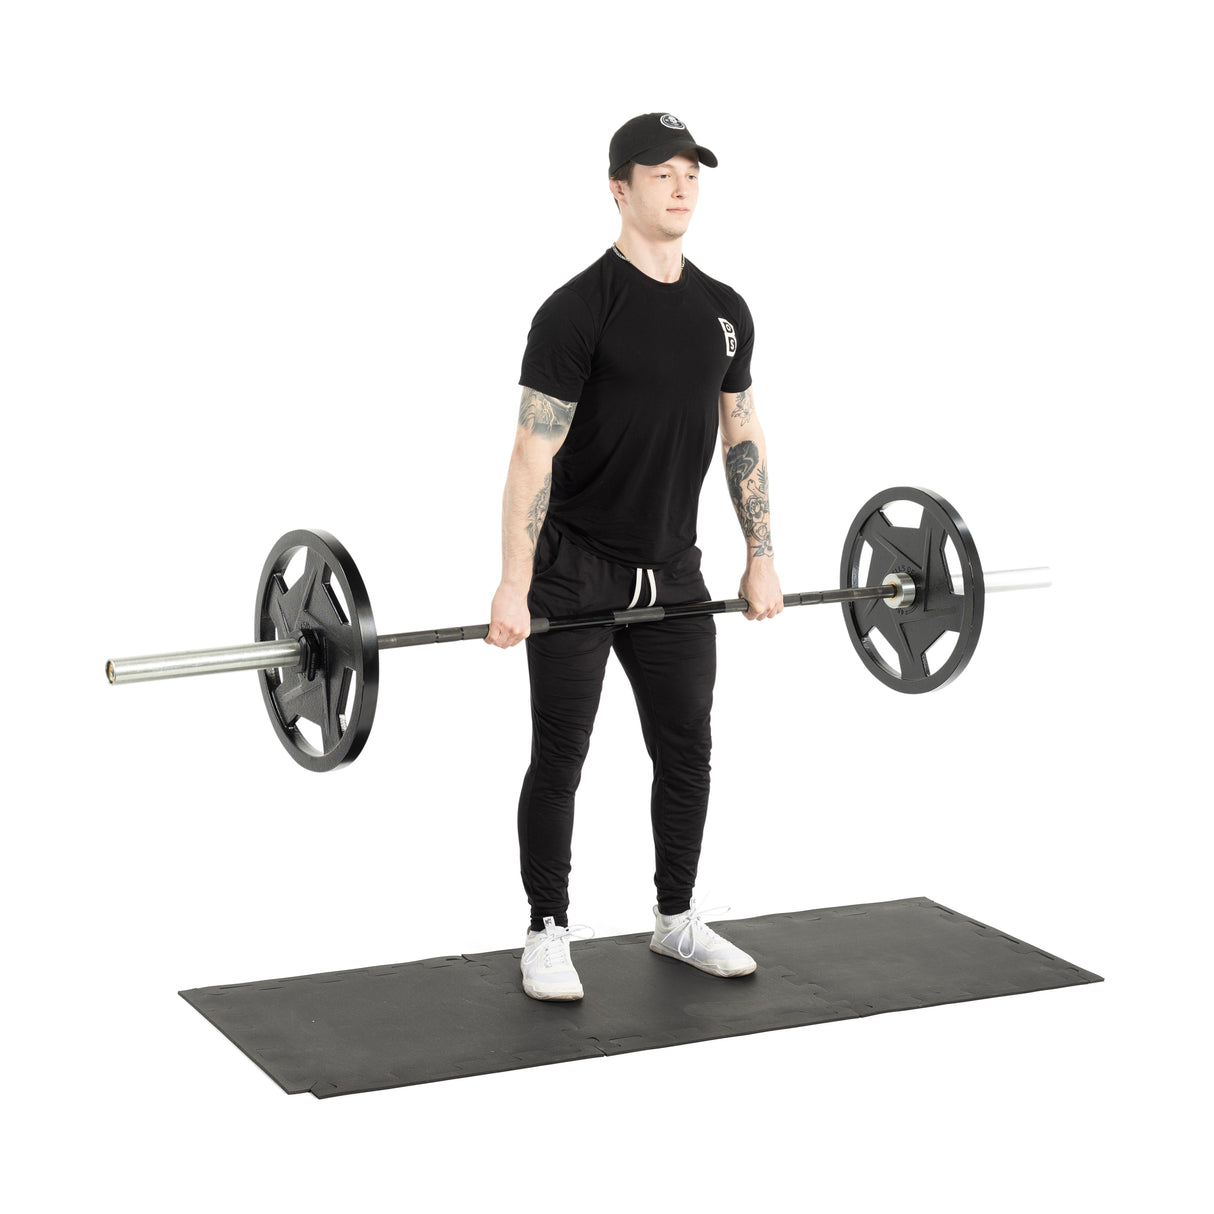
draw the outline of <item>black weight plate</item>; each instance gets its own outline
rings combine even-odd
[[[861,508],[848,532],[842,551],[840,580],[843,587],[881,585],[890,572],[907,572],[916,582],[916,600],[907,608],[891,609],[884,599],[842,604],[850,640],[867,668],[886,685],[904,693],[920,693],[943,687],[963,670],[977,646],[983,617],[984,587],[981,565],[973,539],[963,519],[944,498],[920,487],[893,487],[874,496]],[[907,501],[923,507],[918,527],[894,527],[882,510],[893,502]],[[948,630],[958,633],[952,652],[934,671],[929,670],[927,652]],[[955,594],[945,555],[946,540],[952,539],[963,581],[962,593]],[[892,648],[898,664],[897,669],[884,658],[871,637],[875,630]],[[870,545],[873,554],[864,584],[859,581],[861,559],[865,542]]]
[[[328,532],[299,530],[286,533],[271,549],[258,584],[255,623],[255,640],[299,639],[308,633],[322,641],[323,661],[317,663],[314,678],[308,679],[306,667],[260,670],[261,692],[275,730],[291,757],[310,771],[329,771],[353,761],[365,745],[373,720],[378,690],[378,639],[365,585],[348,551]],[[289,588],[283,573],[299,549],[307,549],[303,572]],[[304,736],[297,722],[310,721],[320,729],[320,750]],[[346,610],[332,589],[333,577],[341,588]]]

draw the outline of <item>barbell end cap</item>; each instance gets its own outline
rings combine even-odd
[[[106,674],[108,681],[113,686],[116,682],[113,663],[112,661],[107,661],[106,666]]]
[[[891,572],[884,580],[883,585],[892,585],[897,589],[897,593],[885,600],[887,606],[892,609],[900,609],[909,607],[914,603],[916,595],[916,588],[914,580],[908,574],[901,572]]]

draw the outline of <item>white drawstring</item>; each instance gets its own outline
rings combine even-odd
[[[639,567],[636,572],[636,584],[632,598],[625,610],[631,610],[636,604],[640,593],[642,582],[642,571]]]
[[[632,599],[624,610],[629,610],[636,606],[638,601],[645,574],[647,574],[650,594],[650,601],[646,606],[656,605],[657,594],[654,573],[652,569],[644,570],[639,566],[636,571],[636,583]]]

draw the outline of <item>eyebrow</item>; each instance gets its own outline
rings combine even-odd
[[[670,163],[654,166],[655,169],[675,169],[674,165]],[[700,168],[700,164],[697,160],[693,165],[694,168]]]

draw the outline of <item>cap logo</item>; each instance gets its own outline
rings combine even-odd
[[[678,130],[685,130],[686,128],[683,123],[671,114],[663,114],[660,118],[660,122],[666,127]]]

